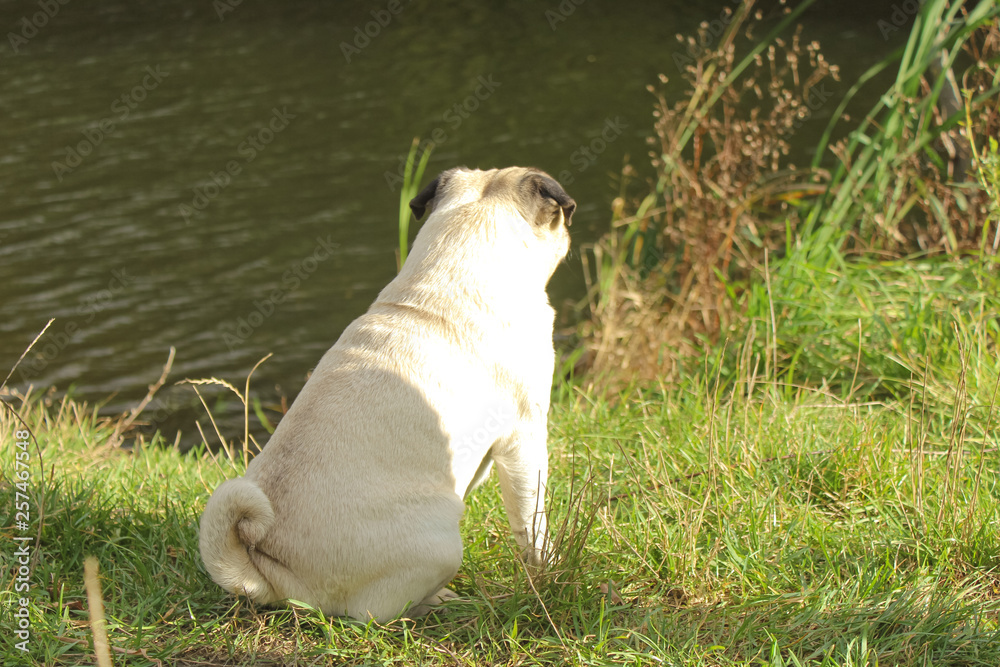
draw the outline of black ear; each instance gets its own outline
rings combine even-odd
[[[438,176],[415,196],[410,202],[409,205],[414,216],[418,220],[423,217],[428,205],[435,197],[441,180],[441,176]]]
[[[561,219],[567,227],[571,225],[571,219],[576,207],[576,203],[565,191],[559,183],[545,173],[533,173],[525,178],[525,183],[532,198],[535,212],[534,218],[537,224],[543,224],[556,225]],[[561,210],[561,216],[553,215]]]
[[[571,225],[571,219],[576,207],[576,202],[569,196],[558,182],[548,176],[542,176],[540,181],[539,190],[542,197],[553,199],[561,209],[565,218],[565,223],[567,227]]]

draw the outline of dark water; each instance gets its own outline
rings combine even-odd
[[[275,355],[256,372],[252,390],[268,407],[295,396],[312,365],[395,274],[399,167],[414,136],[438,140],[427,175],[460,164],[481,168],[532,164],[558,176],[580,205],[573,226],[577,246],[604,232],[624,156],[647,172],[645,137],[652,131],[652,97],[645,89],[662,72],[677,80],[675,32],[691,33],[699,21],[717,19],[725,2],[413,2],[323,3],[312,1],[104,2],[0,1],[0,64],[0,366],[4,375],[49,317],[57,320],[11,381],[13,387],[54,387],[119,411],[134,404],[158,376],[171,345],[178,349],[170,381],[146,414],[166,431],[193,433],[196,418],[208,424],[191,388],[171,385],[177,379],[216,376],[241,385],[252,366],[268,352]],[[843,66],[845,91],[854,77],[899,42],[902,33],[882,39],[893,3],[827,3],[806,13],[807,37],[820,39],[830,60]],[[549,292],[568,323],[584,285],[577,252],[554,279]],[[832,111],[833,103],[816,111],[808,129],[819,131]],[[234,417],[234,402],[217,406],[225,420]]]

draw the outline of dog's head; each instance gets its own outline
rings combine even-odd
[[[436,217],[456,218],[453,214],[464,210],[468,215],[456,216],[469,224],[492,224],[500,235],[512,233],[553,259],[548,276],[568,253],[570,241],[568,231],[577,204],[554,179],[543,171],[532,168],[512,167],[485,171],[456,168],[443,172],[411,200],[410,208],[418,220],[429,210],[428,225]]]

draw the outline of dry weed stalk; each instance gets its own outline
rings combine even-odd
[[[737,65],[736,42],[740,33],[752,43],[753,31],[763,19],[759,11],[751,17],[753,0],[741,7],[714,48],[702,50],[681,72],[687,87],[681,99],[671,104],[663,87],[668,77],[660,75],[661,87],[649,87],[656,97],[652,161],[660,180],[651,186],[658,208],[648,199],[631,205],[636,214],[625,215],[625,195],[615,201],[615,228],[630,223],[635,234],[624,241],[615,230],[593,248],[598,272],[613,266],[612,275],[598,276],[599,299],[591,299],[591,322],[583,337],[593,340],[593,369],[599,379],[670,377],[676,359],[694,352],[702,335],[714,342],[731,321],[726,285],[746,278],[750,270],[761,266],[764,250],[783,246],[787,224],[795,225],[798,214],[790,202],[821,190],[824,172],[796,167],[788,161],[790,136],[832,95],[824,85],[828,79],[839,80],[838,68],[826,62],[817,41],[804,42],[800,26],[789,41],[776,39],[731,83],[727,83]],[[697,37],[677,38],[691,54],[712,40],[708,23],[702,23]],[[634,172],[626,167],[623,182]]]

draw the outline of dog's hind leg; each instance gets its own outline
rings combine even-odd
[[[353,598],[347,606],[347,614],[362,620],[373,618],[381,623],[400,617],[415,618],[425,615],[431,611],[433,607],[447,600],[458,596],[449,589],[443,588],[443,584],[451,580],[457,573],[460,562],[460,554],[457,560],[449,562],[426,563],[422,568],[416,563],[406,571],[398,572],[372,584]],[[436,591],[428,595],[426,591]]]
[[[454,597],[453,593],[443,587],[458,573],[462,558],[462,542],[458,524],[460,511],[454,514],[450,520],[442,521],[438,518],[428,521],[414,520],[402,523],[408,528],[404,533],[395,535],[394,552],[383,552],[382,571],[384,575],[367,583],[347,599],[346,610],[349,615],[362,620],[373,618],[380,622],[391,620],[403,615],[411,618],[428,613],[432,606]],[[453,512],[461,507],[449,501]]]

